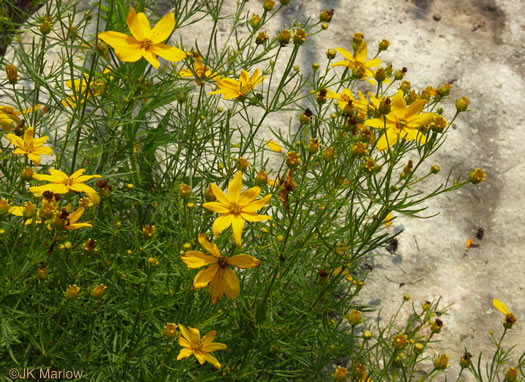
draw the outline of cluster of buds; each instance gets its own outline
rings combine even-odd
[[[146,239],[151,239],[154,235],[156,230],[154,225],[149,224],[142,228],[142,236]]]
[[[53,24],[51,16],[44,16],[41,22],[40,27],[40,32],[45,35],[49,34],[51,32]]]
[[[305,41],[308,34],[305,30],[301,28],[296,30],[293,39],[293,43],[296,45],[302,45]]]
[[[392,342],[392,346],[397,350],[403,349],[406,346],[407,342],[407,337],[404,333],[400,333],[394,336],[393,337]]]
[[[287,153],[286,159],[286,163],[289,167],[293,168],[297,167],[300,163],[301,159],[298,153],[294,152],[295,151],[291,151]]]
[[[179,188],[181,195],[184,199],[191,197],[192,195],[191,187],[183,182],[181,182]]]
[[[319,139],[315,138],[310,138],[310,140],[306,148],[306,149],[309,153],[313,154],[317,153],[321,145],[321,143]]]
[[[96,246],[96,240],[90,238],[84,243],[83,248],[84,253],[88,254],[89,255],[93,254],[98,251],[98,250]]]
[[[244,157],[240,157],[237,159],[236,168],[241,171],[245,171],[250,165],[250,164],[247,159],[243,158]]]

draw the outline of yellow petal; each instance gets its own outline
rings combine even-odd
[[[142,52],[142,56],[156,69],[157,69],[160,67],[160,63],[155,55],[152,51],[147,50],[143,50]]]
[[[55,180],[55,182],[61,182],[65,180],[68,180],[69,178],[65,173],[59,170],[53,169],[49,169],[49,172],[51,175]],[[41,179],[39,179],[34,176],[35,179],[39,180]]]
[[[226,215],[222,215],[216,218],[212,226],[212,230],[214,234],[215,237],[218,237],[220,233],[221,232],[229,227],[232,223],[233,216],[232,214],[228,214]]]
[[[233,236],[235,242],[238,247],[242,244],[242,233],[244,226],[245,222],[243,218],[239,216],[234,216],[232,220],[232,224]]]
[[[209,253],[218,258],[222,257],[218,248],[214,243],[210,242],[204,234],[199,234],[198,240],[201,246]]]
[[[385,125],[385,121],[379,118],[375,118],[377,119],[370,119],[365,121],[364,123],[367,127],[368,126],[376,128],[383,128]]]
[[[79,176],[76,178],[74,180],[75,183],[83,183],[94,178],[101,178],[101,176],[99,175],[81,175],[83,176]]]
[[[355,56],[356,61],[358,61],[362,63],[365,63],[367,55],[367,45],[365,41],[362,41],[361,44],[360,44]]]
[[[267,142],[267,145],[272,151],[277,152],[282,152],[283,149],[282,148],[280,144],[274,141],[271,140]]]
[[[213,212],[221,214],[225,214],[230,212],[229,208],[226,207],[223,203],[219,202],[208,202],[201,205],[205,208]]]
[[[204,345],[208,345],[212,343],[216,336],[216,331],[214,330],[212,330],[202,337],[201,342]],[[204,350],[207,351],[209,350]]]
[[[192,355],[193,353],[194,352],[190,349],[188,348],[185,348],[181,349],[176,359],[179,360],[186,358]],[[180,339],[179,340],[180,342]]]
[[[184,338],[191,343],[194,342],[200,341],[200,333],[198,329],[192,328],[185,328],[183,325],[179,324],[179,328]]]
[[[235,300],[239,296],[240,292],[240,283],[236,275],[229,266],[224,271],[223,286],[224,292],[230,299]]]
[[[220,369],[221,367],[221,365],[216,358],[212,355],[206,352],[202,352],[202,356],[205,360],[206,361],[212,364],[215,368]],[[218,350],[223,350],[221,349],[215,349]],[[212,351],[211,349],[210,351]]]
[[[503,302],[502,302],[496,298],[495,299],[494,297],[493,302],[494,307],[502,313],[506,315],[510,313],[506,306],[505,306]]]
[[[254,213],[243,213],[245,212],[241,213],[242,218],[250,222],[256,222],[265,221],[271,219],[272,219],[272,217],[267,215],[261,215]]]
[[[395,115],[397,119],[403,119],[405,118],[405,114],[407,107],[404,97],[404,94],[402,90],[400,90],[392,97],[391,102],[391,114]]]
[[[141,41],[148,38],[149,39],[151,35],[151,30],[149,22],[143,12],[137,14],[134,9],[130,7],[128,16],[126,20],[131,33],[136,40]]]
[[[233,180],[229,182],[228,191],[228,198],[229,198],[231,202],[237,202],[239,201],[243,185],[242,182],[242,172],[238,171],[235,175]]]
[[[415,140],[422,144],[426,143],[426,139],[425,135],[418,130],[416,129],[406,129],[405,131],[405,135],[401,137],[408,141]]]
[[[243,193],[242,194],[239,200],[238,204],[241,208],[245,205],[247,205],[254,201],[258,196],[260,192],[260,187],[256,186],[247,190]]]
[[[32,161],[35,165],[39,165],[41,159],[40,156],[34,153],[28,153],[27,155],[28,159]]]
[[[69,188],[63,184],[50,184],[46,185],[33,187],[29,187],[29,191],[33,193],[42,193],[46,191],[50,191],[57,194],[65,194],[69,192]]]
[[[223,294],[222,283],[223,285],[221,272],[217,272],[212,280],[209,284],[209,291],[211,303],[214,304],[219,301]]]
[[[246,254],[241,254],[231,257],[227,258],[228,263],[231,265],[244,269],[252,268],[258,266],[261,262],[256,258],[250,255]]]
[[[169,13],[164,16],[161,20],[159,20],[152,30],[150,40],[155,44],[160,43],[164,41],[169,37],[175,26],[175,19],[173,13]]]
[[[184,253],[181,257],[181,259],[185,264],[188,268],[199,268],[210,264],[217,263],[217,259],[213,257],[207,255],[199,251],[189,251]]]
[[[98,38],[102,40],[109,45],[115,49],[120,48],[126,48],[131,46],[135,46],[139,47],[139,41],[132,36],[127,35],[119,32],[111,31],[106,31],[98,34]],[[70,80],[65,84],[70,88],[72,88]]]
[[[381,61],[381,60],[377,58],[365,62],[365,66],[369,68],[371,68],[376,67],[380,65]]]
[[[335,48],[335,50],[339,53],[345,58],[350,61],[354,61],[355,58],[354,57],[350,52],[342,48]]]
[[[228,347],[224,344],[220,343],[211,343],[209,344],[204,344],[203,349],[206,352],[211,352],[219,350],[226,350],[227,348]]]
[[[391,224],[393,218],[392,213],[389,212],[386,217],[385,220],[385,224],[386,228],[388,228],[392,225]]]
[[[124,62],[135,62],[139,60],[143,57],[143,52],[139,45],[130,45],[128,46],[115,48],[115,53],[119,60],[123,61]]]
[[[32,127],[30,127],[25,131],[24,136],[24,141],[28,146],[32,143],[34,134],[34,128]]]
[[[6,138],[14,145],[18,147],[23,147],[24,145],[24,141],[19,137],[14,134],[10,133],[6,135]]]
[[[213,183],[210,185],[213,193],[218,200],[225,205],[228,206],[230,205],[230,200],[222,190],[214,184]]]
[[[185,52],[175,47],[165,44],[159,43],[154,45],[152,49],[153,53],[163,58],[168,61],[174,62],[178,62],[186,58]]]
[[[272,194],[269,194],[264,197],[258,200],[254,201],[249,204],[245,206],[242,206],[242,212],[245,213],[253,213],[257,211],[262,208],[268,203],[272,196]]]
[[[214,264],[198,272],[198,273],[195,277],[193,282],[193,286],[195,289],[199,289],[207,286],[215,276],[217,273],[221,273],[221,269],[219,265],[218,264]]]
[[[91,187],[84,184],[73,184],[69,186],[69,189],[76,192],[84,192],[88,194],[93,194],[97,192],[92,188]]]
[[[391,147],[398,141],[399,137],[395,129],[391,128],[390,128],[381,136],[377,142],[377,143],[376,147],[378,151],[382,151],[390,147]]]

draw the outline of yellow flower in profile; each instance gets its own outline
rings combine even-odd
[[[505,315],[504,323],[503,324],[506,329],[511,329],[514,324],[517,320],[515,316],[508,309],[503,302],[502,302],[496,298],[493,299],[493,304],[495,308]]]
[[[98,35],[98,38],[102,40],[114,48],[116,56],[122,61],[127,62],[135,62],[144,57],[154,68],[160,68],[160,63],[157,58],[157,55],[169,61],[176,62],[183,60],[186,56],[184,52],[177,48],[163,43],[170,35],[175,27],[175,21],[174,14],[170,13],[166,15],[151,29],[150,24],[145,14],[141,12],[137,14],[131,6],[126,20],[132,36],[127,35],[116,31],[107,31]]]
[[[365,41],[362,41],[355,55],[355,56],[346,50],[342,48],[335,48],[335,50],[341,54],[346,60],[341,61],[331,64],[332,67],[341,66],[346,66],[354,72],[358,72],[363,75],[360,77],[367,81],[374,86],[374,81],[375,71],[371,69],[380,65],[381,61],[377,58],[367,61],[367,45]],[[387,83],[388,79],[382,82]]]
[[[364,124],[375,128],[382,128],[386,127],[385,133],[381,136],[377,142],[377,149],[381,151],[393,146],[401,138],[409,141],[416,140],[422,144],[426,143],[426,138],[419,130],[419,128],[431,122],[435,114],[429,112],[420,114],[427,101],[420,98],[409,106],[406,103],[401,89],[392,97],[391,106],[391,112],[385,116],[386,120],[379,118],[367,120]]]
[[[217,246],[209,241],[204,234],[200,234],[198,238],[199,242],[204,249],[213,256],[206,255],[205,253],[198,251],[189,251],[184,253],[181,257],[182,261],[190,268],[199,268],[203,266],[210,265],[210,266],[200,271],[194,278],[193,285],[194,289],[200,289],[209,285],[209,291],[211,302],[213,305],[225,294],[234,301],[240,295],[240,284],[238,278],[231,268],[232,265],[244,269],[253,268],[259,265],[260,261],[252,256],[247,254],[242,254],[230,257],[223,257],[220,252]]]
[[[56,194],[65,194],[72,191],[75,192],[84,192],[89,196],[97,193],[92,187],[83,184],[83,183],[93,178],[101,178],[101,175],[82,175],[85,171],[85,169],[79,169],[70,176],[68,176],[61,171],[54,169],[49,169],[50,175],[42,174],[33,174],[33,179],[50,182],[49,184],[40,186],[30,187],[29,190],[33,193],[42,193],[46,191],[50,191]]]
[[[6,137],[13,145],[17,147],[12,154],[19,155],[26,155],[28,159],[32,161],[35,165],[39,165],[41,159],[39,155],[52,155],[54,151],[50,148],[42,145],[48,140],[48,136],[41,137],[34,140],[34,127],[29,127],[24,134],[24,140],[14,134],[9,133]]]
[[[219,187],[212,183],[211,188],[218,201],[205,203],[201,206],[211,211],[220,214],[213,223],[212,229],[216,238],[217,236],[231,225],[233,232],[233,237],[237,245],[240,246],[242,241],[241,238],[245,221],[256,222],[271,219],[271,216],[256,214],[256,211],[264,207],[269,201],[273,194],[267,195],[259,200],[255,200],[260,192],[260,187],[256,186],[249,189],[241,194],[242,188],[242,172],[238,171],[228,186],[228,195],[225,194]]]
[[[93,227],[89,222],[78,222],[84,212],[84,207],[77,208],[73,213],[70,213],[71,208],[71,204],[68,204],[66,208],[62,209],[62,211],[57,213],[51,223],[55,228],[62,228],[68,231],[74,230],[87,227]]]
[[[199,329],[193,328],[185,328],[183,325],[179,324],[179,328],[182,336],[180,336],[178,341],[179,345],[183,347],[180,351],[177,357],[177,361],[188,357],[194,355],[201,365],[206,361],[210,363],[217,368],[220,368],[221,366],[217,359],[209,353],[219,350],[224,350],[228,348],[225,344],[212,342],[216,336],[216,331],[211,331],[201,338]]]
[[[241,70],[240,77],[238,81],[230,78],[224,78],[216,82],[219,88],[218,90],[208,93],[211,94],[222,94],[226,100],[230,99],[234,99],[239,97],[248,95],[254,88],[257,85],[263,81],[267,77],[265,76],[261,77],[259,69],[256,69],[250,78],[249,74],[246,70]]]

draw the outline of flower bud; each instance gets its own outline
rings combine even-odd
[[[486,175],[484,171],[482,169],[478,168],[475,170],[470,172],[469,175],[469,179],[471,183],[476,184],[486,180]]]
[[[245,171],[250,165],[250,163],[245,158],[241,157],[239,157],[236,164],[236,168],[241,171]]]
[[[73,300],[77,298],[80,290],[80,288],[75,284],[71,285],[70,285],[66,291],[64,293],[65,297],[69,300]]]
[[[515,368],[512,367],[508,369],[505,375],[505,382],[513,382],[517,380],[518,372],[519,371]]]
[[[301,28],[296,30],[293,38],[293,41],[295,45],[302,45],[305,41],[306,38],[308,34],[307,33],[304,29]]]
[[[447,120],[440,115],[438,115],[434,117],[433,120],[431,124],[431,129],[436,132],[438,133],[442,133],[446,127],[447,125]]]
[[[184,198],[188,198],[192,196],[192,194],[191,187],[183,182],[180,183],[179,189],[182,197]]]
[[[275,5],[275,2],[272,0],[265,0],[263,4],[263,7],[265,11],[271,11]]]
[[[90,238],[84,243],[83,248],[84,253],[88,254],[89,255],[93,254],[99,250],[96,247],[96,240]]]
[[[380,83],[384,81],[386,78],[386,74],[384,68],[378,68],[374,76],[375,80]]]
[[[466,352],[460,359],[459,364],[462,369],[468,367],[471,361],[470,361],[472,356],[470,353]]]
[[[431,302],[429,301],[425,301],[425,302],[422,306],[423,311],[428,311],[426,310],[430,309],[431,305]]]
[[[35,217],[37,213],[37,210],[36,205],[31,202],[25,202],[24,205],[23,213],[23,217],[26,219],[29,219]]]
[[[464,96],[456,100],[456,108],[458,113],[467,111],[469,103],[469,102],[468,98]]]
[[[10,84],[16,84],[18,79],[17,67],[16,66],[11,64],[7,64],[5,68],[7,77]]]
[[[300,117],[299,119],[301,123],[302,124],[304,124],[309,123],[313,115],[312,111],[308,108],[307,108]]]
[[[148,264],[152,265],[154,266],[159,265],[159,261],[155,258],[153,257],[149,257],[147,260]]]
[[[330,60],[335,58],[337,53],[335,49],[329,49],[326,54],[327,58],[330,59]]]
[[[171,323],[167,323],[164,327],[164,331],[163,333],[165,337],[169,340],[171,340],[175,339],[176,336],[177,324]]]
[[[268,39],[269,38],[267,34],[264,32],[260,32],[257,36],[255,41],[257,45],[261,45],[265,43]]]
[[[320,17],[320,21],[323,22],[329,22],[331,21],[335,11],[333,10],[335,9],[329,9],[331,10],[326,10],[321,12]]]
[[[327,285],[329,281],[329,272],[324,269],[323,269],[319,271],[320,283],[323,285]]]
[[[44,281],[48,279],[48,270],[47,266],[43,265],[37,269],[36,274],[37,278],[41,280],[42,281]]]
[[[101,299],[104,293],[107,288],[104,284],[100,284],[98,285],[92,289],[90,293],[91,297],[97,300]]]
[[[325,161],[330,161],[334,159],[334,151],[333,147],[327,147],[323,152],[322,156]]]
[[[365,330],[363,333],[363,338],[366,340],[368,340],[372,338],[373,336],[372,332],[368,330]]]
[[[308,145],[307,145],[306,149],[309,153],[314,154],[318,151],[321,145],[320,140],[316,138],[311,138]]]
[[[356,157],[361,157],[366,155],[367,153],[367,147],[365,143],[363,142],[359,142],[355,144],[352,144],[351,147],[351,154]]]
[[[354,50],[356,52],[364,39],[364,35],[361,33],[357,32],[353,34],[352,39],[352,46]]]
[[[267,172],[263,170],[260,170],[257,175],[255,179],[255,183],[257,186],[261,186],[267,184],[268,180]]]
[[[399,350],[405,347],[407,343],[407,337],[405,334],[401,333],[399,333],[399,334],[393,337],[392,344],[394,348],[394,349]]]
[[[424,350],[424,345],[420,343],[416,343],[414,346],[414,352],[417,354],[421,354]]]
[[[40,25],[40,30],[42,34],[46,35],[50,33],[53,25],[51,16],[45,16],[42,21]]]
[[[155,232],[156,229],[154,225],[149,224],[145,226],[144,226],[141,233],[142,233],[142,236],[146,239],[150,239],[154,236]]]
[[[109,58],[109,53],[107,45],[101,40],[97,40],[97,41],[95,49],[102,57]]]
[[[408,81],[402,81],[401,85],[399,86],[399,90],[401,90],[406,94],[410,92],[411,87],[411,83]]]
[[[9,202],[7,199],[3,198],[1,198],[0,201],[0,216],[5,215],[9,213]]]
[[[204,195],[204,197],[207,202],[211,202],[216,200],[216,197],[211,187],[208,187],[205,192]]]
[[[346,380],[348,371],[347,369],[341,366],[338,366],[335,372],[332,376],[334,381],[337,382],[343,382]]]
[[[432,333],[436,333],[434,334],[440,333],[441,330],[443,326],[443,321],[439,320],[441,319],[436,319],[436,320],[431,322],[431,329]]]
[[[26,167],[21,173],[21,177],[24,181],[29,182],[32,178],[34,173],[32,168],[30,167]]]
[[[327,30],[329,26],[329,24],[327,23],[323,23],[322,22],[321,27],[323,30]]]
[[[378,47],[379,51],[382,51],[387,50],[390,44],[390,42],[388,40],[384,39],[379,42]]]
[[[433,363],[436,370],[445,370],[448,365],[449,358],[447,354],[441,354],[435,359],[434,359]]]
[[[251,17],[250,21],[250,25],[254,28],[260,23],[261,19],[259,15],[255,14],[254,13]]]
[[[394,74],[394,79],[397,80],[402,80],[404,77],[406,72],[406,68],[404,68],[400,70],[396,70]]]
[[[440,172],[440,166],[436,164],[434,165],[432,165],[430,169],[430,173],[432,174],[436,174]]]
[[[353,370],[353,375],[359,379],[366,375],[366,367],[362,364],[358,362],[357,361],[354,365]]]
[[[349,322],[352,326],[357,326],[361,321],[362,316],[362,312],[358,310],[352,310],[352,312],[347,315],[347,318]]]
[[[281,43],[279,44],[283,47],[289,43],[291,38],[291,32],[287,29],[283,29],[278,36],[277,40]]]
[[[317,71],[320,67],[319,63],[315,62],[312,65],[312,69],[313,71]]]
[[[447,83],[445,84],[439,88],[439,93],[441,97],[444,97],[449,95],[450,94],[451,86],[449,83]]]
[[[386,115],[390,113],[391,111],[391,101],[390,97],[386,97],[381,99],[380,104],[378,110],[380,114]]]
[[[504,328],[509,329],[511,329],[514,324],[517,320],[515,316],[511,313],[510,312],[505,315],[504,323],[503,324]]]
[[[301,159],[298,153],[291,151],[287,153],[286,162],[286,163],[289,167],[293,168],[298,166],[301,160]]]

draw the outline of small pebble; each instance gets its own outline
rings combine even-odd
[[[433,17],[433,18],[435,21],[439,21],[441,20],[441,16],[439,14],[435,14]]]

